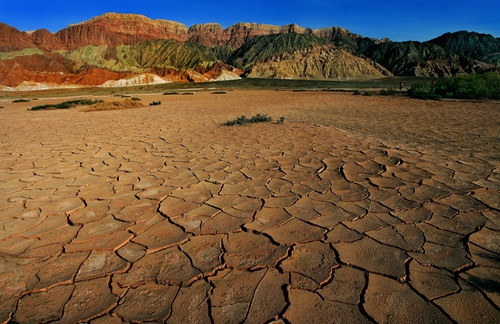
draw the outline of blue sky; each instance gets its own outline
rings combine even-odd
[[[45,28],[55,33],[71,24],[84,21],[107,12],[130,13],[141,14],[153,19],[166,19],[180,22],[189,27],[194,24],[212,22],[217,22],[225,28],[238,22],[251,22],[278,25],[295,23],[303,27],[317,28],[339,26],[366,37],[381,38],[387,37],[394,41],[414,40],[425,41],[441,35],[446,32],[465,30],[491,34],[496,37],[500,37],[500,0],[478,0],[474,1],[452,0],[385,0],[381,1],[359,0],[254,0],[210,1],[188,0],[171,1],[165,0],[78,0],[74,1],[64,0],[0,0],[0,21],[23,31]]]

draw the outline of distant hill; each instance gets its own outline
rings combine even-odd
[[[453,33],[448,33],[426,42],[430,44],[435,44],[460,57],[469,57],[476,60],[491,64],[499,64],[500,60],[500,38],[496,38],[491,35],[464,31],[461,31]]]
[[[119,86],[125,84],[133,84],[167,82],[195,82],[236,79],[242,77],[326,79],[344,79],[365,76],[400,75],[433,76],[449,76],[459,74],[492,71],[500,72],[500,39],[489,35],[463,31],[448,33],[426,42],[393,42],[388,39],[373,39],[354,34],[340,27],[333,27],[317,29],[304,28],[294,24],[280,26],[250,23],[238,23],[225,29],[216,23],[194,25],[189,28],[178,22],[166,20],[153,20],[141,15],[108,13],[68,27],[55,33],[43,29],[27,33],[0,22],[0,85],[16,89],[79,86]]]

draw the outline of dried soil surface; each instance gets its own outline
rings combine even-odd
[[[495,102],[421,101],[400,97],[354,96],[348,93],[234,90],[221,95],[202,90],[194,95],[133,94],[145,104],[160,100],[162,105],[133,109],[83,112],[81,107],[67,110],[27,111],[33,105],[62,102],[61,98],[19,104],[0,98],[0,103],[0,190],[0,323],[84,322],[95,323],[163,322],[176,323],[364,323],[447,323],[500,323],[500,104]],[[259,113],[286,120],[282,125],[275,122],[237,126],[220,126],[225,122],[243,115],[250,117]]]

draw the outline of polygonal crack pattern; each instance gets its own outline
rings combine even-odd
[[[243,128],[221,127],[208,119],[208,112],[176,112],[174,119],[147,109],[90,115],[71,110],[64,115],[65,123],[58,122],[58,111],[37,115],[38,137],[25,130],[33,125],[25,122],[5,133],[9,140],[0,142],[0,322],[127,323],[157,322],[188,323],[323,323],[327,322],[372,323],[474,322],[480,317],[484,323],[498,322],[500,315],[500,192],[500,168],[498,153],[454,152],[396,147],[331,128],[290,121],[282,125],[258,124]]]

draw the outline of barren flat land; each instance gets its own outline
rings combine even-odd
[[[44,96],[29,102],[12,103],[12,98],[0,98],[0,203],[0,323],[242,323],[500,323],[500,102],[424,101],[401,96],[356,96],[349,92],[319,91],[229,90],[218,92],[206,89],[165,95],[161,92],[139,92],[126,95],[140,98],[144,108],[84,112],[82,106],[70,109],[27,111],[33,106],[76,99]],[[272,122],[230,126],[221,125],[242,115],[249,118],[260,113],[273,117]],[[125,100],[115,94],[76,97],[109,101]],[[161,101],[161,105],[149,106],[152,101]]]

